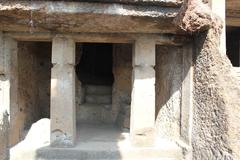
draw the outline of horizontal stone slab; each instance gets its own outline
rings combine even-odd
[[[78,2],[90,2],[107,3],[115,3],[126,4],[143,5],[145,6],[150,5],[164,6],[179,7],[182,5],[183,1],[184,0],[90,0],[92,1],[86,0],[73,0],[71,1]],[[38,0],[34,0],[36,1]],[[51,0],[53,1],[55,0]]]
[[[142,6],[121,4],[103,3],[70,2],[50,2],[44,1],[18,2],[14,1],[14,2],[9,1],[0,3],[0,28],[4,31],[15,31],[44,32],[64,32],[62,33],[71,32],[97,32],[101,33],[112,32],[128,32],[133,33],[133,32],[156,33],[173,33],[177,32],[177,28],[172,23],[173,18],[177,15],[179,8],[173,7],[151,6]]]
[[[73,39],[76,42],[98,43],[132,43],[132,44],[141,37],[144,36],[148,36],[148,38],[152,38],[156,41],[156,45],[169,45],[180,46],[193,40],[190,36],[185,35],[167,34],[149,34],[129,33],[68,33],[66,34],[60,34],[62,36],[68,37]],[[18,41],[52,41],[52,39],[58,35],[60,35],[56,33],[42,32],[32,33],[34,34],[29,34],[29,32],[5,32],[4,34]]]

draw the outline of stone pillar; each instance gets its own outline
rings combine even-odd
[[[15,144],[19,141],[20,129],[18,125],[16,125],[17,123],[17,114],[19,113],[18,102],[18,96],[17,98],[18,92],[17,88],[18,90],[17,84],[18,86],[17,69],[17,43],[14,39],[4,36],[0,31],[0,140],[1,144],[0,149],[0,159],[8,159],[9,157],[9,148],[10,146]]]
[[[210,0],[210,6],[213,12],[214,13],[219,16],[222,20],[223,22],[223,26],[220,42],[220,51],[222,54],[226,54],[226,15],[225,0]]]
[[[133,62],[132,83],[131,110],[130,125],[130,129],[131,139],[132,145],[141,147],[152,146],[154,142],[155,133],[154,129],[155,119],[155,72],[154,68],[155,64],[155,41],[148,37],[139,37],[135,42],[133,50]]]
[[[75,67],[74,69],[75,63],[75,43],[72,39],[64,37],[55,37],[52,42],[52,63],[53,65],[51,73],[51,146],[58,147],[70,147],[74,145],[76,132],[75,99]]]
[[[9,157],[8,140],[9,122],[8,116],[9,112],[9,105],[6,101],[9,102],[9,96],[5,97],[6,93],[6,89],[9,90],[9,88],[8,89],[4,87],[8,86],[5,82],[6,79],[5,74],[5,60],[4,43],[3,35],[0,31],[0,143],[1,141],[0,150],[0,159],[3,160],[7,160]],[[7,81],[8,83],[9,85],[9,81]],[[7,103],[8,105],[6,105]]]
[[[1,81],[3,88],[3,95],[4,97],[2,103],[4,110],[8,112],[9,116],[10,129],[9,134],[9,145],[12,146],[18,143],[20,139],[23,128],[19,123],[20,113],[21,112],[18,105],[18,58],[17,49],[18,51],[17,41],[11,38],[12,37],[3,36],[3,43],[2,41],[3,47],[3,54],[1,58],[2,58],[3,67],[1,67]]]
[[[183,64],[182,73],[182,85],[181,92],[182,90],[181,99],[181,127],[180,132],[181,136],[181,140],[187,144],[188,148],[186,148],[185,159],[188,160],[192,160],[192,136],[193,116],[193,59],[192,55],[193,51],[192,44],[187,44],[183,46],[183,53],[182,60]]]

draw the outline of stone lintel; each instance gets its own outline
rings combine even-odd
[[[53,38],[52,55],[52,63],[54,63],[52,70],[51,77],[51,146],[58,147],[70,147],[74,146],[76,133],[75,98],[75,71],[74,67],[75,61],[75,43],[72,39],[59,37]]]
[[[238,27],[240,26],[240,18],[238,17],[226,17],[226,24],[227,26]]]
[[[158,6],[162,6],[173,7],[180,8],[183,2],[182,0],[169,0],[165,1],[161,0],[133,0],[135,1],[131,0],[91,0],[91,2],[108,3],[114,3],[127,4],[138,5],[151,6],[153,5]],[[89,0],[80,0],[78,1],[85,2],[89,2]]]
[[[75,33],[73,34],[68,33],[62,35],[58,37],[62,37],[61,36],[72,38],[76,42],[98,43],[134,43],[139,37],[146,36],[150,38],[155,40],[156,45],[166,45],[181,46],[186,43],[192,41],[192,38],[186,35],[165,34],[149,34],[129,33]],[[19,41],[51,41],[55,36],[56,38],[56,34],[51,33],[47,32],[38,32],[30,34],[29,32],[5,32],[4,34],[10,37]]]
[[[133,57],[132,87],[132,91],[131,114],[130,127],[131,141],[132,145],[139,147],[143,147],[150,146],[154,145],[155,133],[154,125],[155,123],[155,72],[154,68],[155,64],[155,41],[143,37],[135,41]]]
[[[176,26],[172,25],[172,21],[179,11],[178,7],[146,6],[132,5],[128,4],[94,3],[79,2],[59,1],[5,1],[0,3],[0,14],[2,18],[0,20],[0,27],[2,31],[25,31],[30,33],[47,31],[52,32],[72,33],[73,32],[112,33],[176,33],[178,30]]]

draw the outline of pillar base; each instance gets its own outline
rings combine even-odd
[[[73,138],[74,140],[73,136],[69,136],[65,134],[60,130],[55,130],[57,131],[52,131],[51,134],[51,147],[58,147],[63,148],[74,147],[74,143]]]

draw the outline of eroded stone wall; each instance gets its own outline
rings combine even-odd
[[[221,48],[220,43],[221,31],[224,26],[220,18],[214,14],[208,6],[203,4],[201,0],[193,0],[189,1],[183,1],[185,2],[179,14],[175,20],[175,23],[182,29],[194,35],[195,39],[194,64],[194,75],[193,104],[193,118],[192,139],[193,159],[240,159],[240,154],[239,150],[240,146],[240,128],[239,124],[240,118],[238,113],[240,112],[240,94],[239,79],[229,60]]]
[[[25,129],[30,128],[32,122],[36,121],[39,117],[38,115],[39,111],[37,105],[37,100],[38,94],[37,89],[36,72],[34,72],[35,58],[33,53],[34,53],[36,46],[34,43],[29,43],[19,42],[18,45],[18,62],[19,68],[18,66],[19,93],[19,111],[18,119],[19,117],[18,122],[21,127],[21,130]],[[22,137],[21,134],[20,137]]]
[[[31,127],[32,123],[36,122],[39,118],[45,118],[49,117],[50,99],[50,76],[51,46],[47,43],[25,42],[18,42],[18,75],[19,85],[18,89],[19,109],[19,113],[16,115],[12,115],[18,117],[18,124],[22,131]],[[20,137],[24,137],[23,133],[20,132]]]
[[[169,46],[157,46],[156,51],[156,64],[155,68],[156,72],[156,124],[157,136],[160,138],[165,138],[175,140],[179,138],[180,124],[180,120],[181,98],[182,76],[182,71],[183,66],[182,59],[182,52],[181,47]]]
[[[193,159],[240,159],[239,149],[240,147],[240,129],[239,124],[240,118],[238,114],[240,111],[240,90],[239,85],[240,87],[239,79],[237,79],[237,75],[234,71],[230,62],[226,55],[221,55],[218,48],[219,36],[219,29],[211,29],[196,39],[196,50],[194,72],[194,110],[193,133],[192,131],[193,139]]]
[[[38,44],[37,42],[36,57],[36,62],[34,66],[34,70],[37,74],[36,75],[37,82],[38,100],[38,107],[40,111],[39,113],[41,118],[50,118],[50,91],[51,71],[51,46],[52,48],[51,43],[43,42],[39,42]]]
[[[118,125],[124,128],[129,128],[130,126],[130,110],[131,98],[131,94],[132,86],[131,88],[132,78],[132,45],[130,44],[114,44],[113,57],[113,68],[114,80],[112,96],[112,117],[113,121],[116,121]]]

